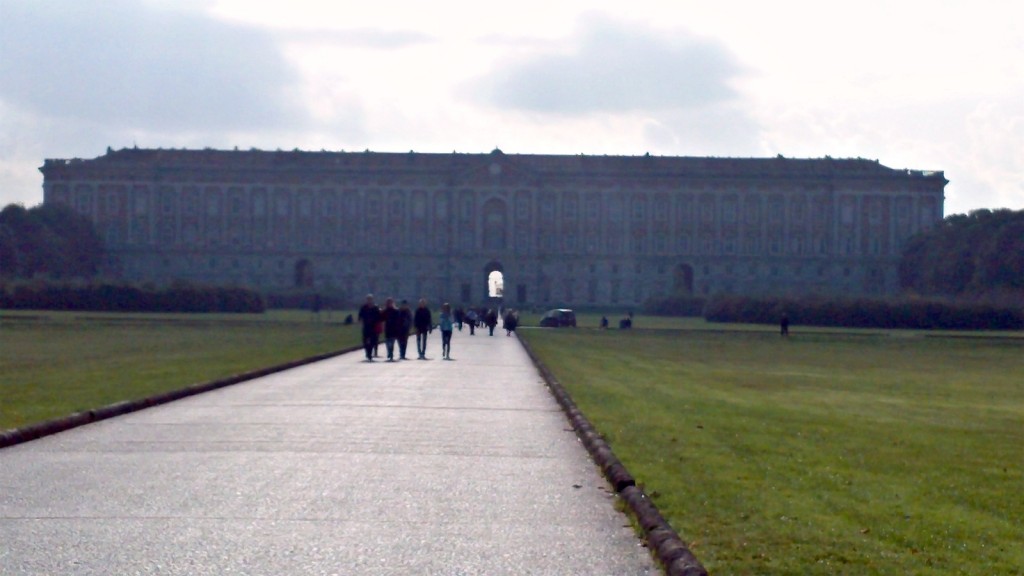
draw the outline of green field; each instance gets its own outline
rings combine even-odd
[[[634,331],[529,329],[540,318],[524,315],[521,333],[551,369],[709,570],[716,574],[1024,574],[1024,403],[1024,336],[1000,335],[794,329],[793,337],[781,340],[772,327],[711,325],[695,319],[637,318]],[[0,315],[0,429],[18,426],[358,344],[358,326],[341,326],[339,317],[315,323],[307,312],[274,312],[263,315],[163,315],[5,312]],[[598,326],[599,315],[580,315],[580,326]]]
[[[658,325],[662,330],[521,330],[532,346],[712,574],[1024,574],[1024,341],[1019,334],[1006,338],[952,337],[907,332],[801,331],[784,340],[769,327],[746,327],[737,332],[691,320],[674,323],[689,330],[670,330],[673,321],[640,318],[638,326]]]
[[[358,328],[339,324],[340,317],[313,322],[308,312],[274,312],[262,315],[188,315],[2,312],[0,316],[0,429],[17,427],[121,401],[146,397],[158,393],[359,344]]]

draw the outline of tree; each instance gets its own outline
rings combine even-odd
[[[999,210],[993,211],[985,209],[947,217],[940,225],[911,239],[904,252],[900,266],[901,283],[904,289],[923,295],[978,298],[1004,294],[1024,294],[1024,211]]]
[[[78,278],[89,278],[96,275],[104,259],[104,247],[91,222],[85,217],[62,205],[46,204],[27,209],[20,205],[12,204],[0,211],[0,278],[8,279],[44,276],[55,279]]]

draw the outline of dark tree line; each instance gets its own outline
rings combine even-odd
[[[983,209],[947,217],[936,227],[913,238],[904,252],[900,267],[900,278],[903,290],[922,295],[977,299],[991,299],[1024,302],[1024,211],[994,210]]]
[[[90,221],[69,208],[60,205],[46,204],[27,209],[21,205],[11,204],[0,211],[0,280],[42,278],[58,280],[95,277],[105,257],[103,244]]]

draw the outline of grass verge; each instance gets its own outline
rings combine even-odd
[[[359,344],[358,328],[334,322],[312,322],[308,313],[277,312],[260,315],[93,314],[72,313],[3,313],[0,323],[0,429],[19,427],[125,400],[141,399],[150,395]]]
[[[702,330],[525,330],[520,333],[555,374],[711,574],[1023,574],[1024,502],[1018,497],[1024,477],[1024,350],[1021,339],[923,338],[916,334],[806,333],[785,340],[770,332],[721,332]]]

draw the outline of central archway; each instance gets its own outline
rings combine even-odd
[[[503,300],[505,291],[506,280],[503,265],[497,261],[491,261],[485,266],[483,271],[486,281],[486,293],[489,301],[499,306]]]
[[[495,270],[488,275],[488,298],[503,298],[504,294],[504,276],[502,272]]]

